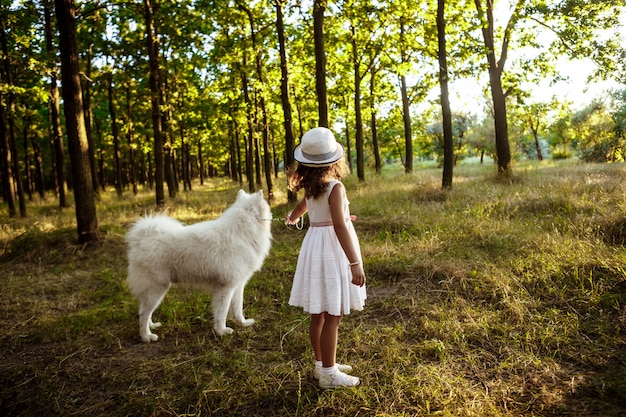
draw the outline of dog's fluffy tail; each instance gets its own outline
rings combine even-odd
[[[127,242],[131,243],[144,240],[146,237],[171,233],[180,230],[184,225],[180,222],[164,214],[157,214],[143,217],[136,221],[126,234],[125,237]]]

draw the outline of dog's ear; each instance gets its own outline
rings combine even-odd
[[[263,191],[262,189],[257,192],[258,195],[262,200],[263,196]]]
[[[246,193],[246,192],[242,189],[241,188],[238,192],[236,200],[238,200],[247,194]]]

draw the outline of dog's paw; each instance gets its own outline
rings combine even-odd
[[[255,320],[253,319],[246,319],[241,322],[241,325],[245,327],[252,326],[255,322]]]
[[[216,333],[220,336],[229,335],[233,333],[233,329],[229,327],[225,327],[221,328],[215,328]]]
[[[149,326],[152,330],[153,329],[161,327],[162,324],[159,322],[153,323],[155,322],[150,322]]]
[[[143,342],[146,343],[154,342],[158,340],[158,336],[156,334],[150,333],[149,334],[141,336]]]

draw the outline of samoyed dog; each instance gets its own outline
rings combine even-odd
[[[173,283],[211,291],[214,328],[219,336],[234,332],[226,324],[227,316],[231,316],[239,325],[250,326],[255,320],[245,318],[243,312],[243,300],[244,288],[254,272],[259,270],[269,252],[271,244],[271,213],[269,205],[264,199],[262,191],[250,194],[240,190],[234,203],[217,219],[190,225],[186,225],[164,214],[143,217],[136,222],[126,234],[128,246],[128,275],[127,280],[130,291],[139,301],[139,333],[143,342],[154,342],[159,337],[150,330],[161,325],[152,321],[152,315]]]

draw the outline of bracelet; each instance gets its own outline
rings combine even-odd
[[[361,264],[361,262],[360,261],[356,261],[356,262],[349,263],[349,265],[350,267],[355,266]]]

